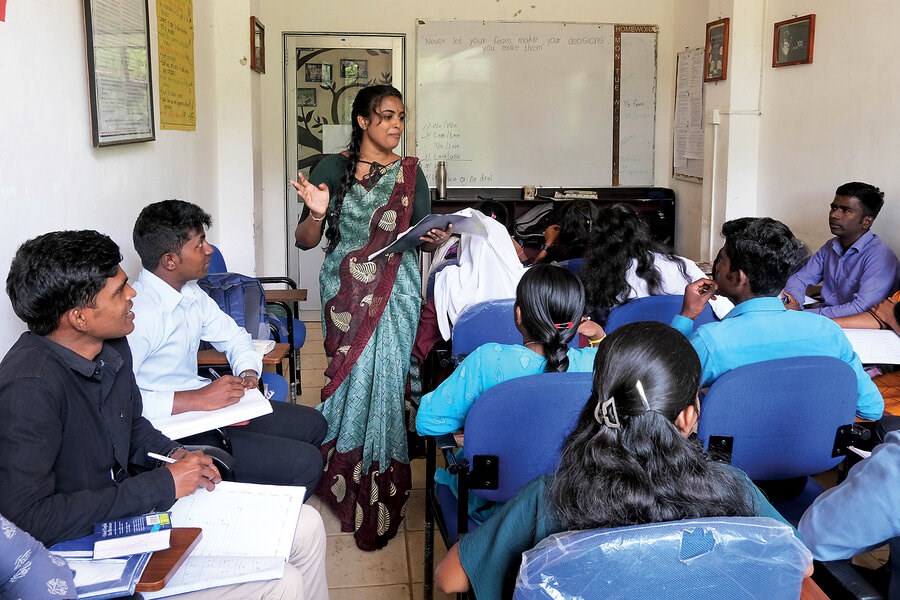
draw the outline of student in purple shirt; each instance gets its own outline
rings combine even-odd
[[[862,182],[849,182],[838,187],[829,212],[829,228],[836,237],[827,242],[813,255],[805,266],[788,280],[785,290],[787,308],[802,310],[800,302],[804,296],[807,286],[822,283],[823,306],[809,310],[831,318],[863,313],[897,289],[899,265],[895,252],[876,235],[869,231],[884,203],[884,194],[876,187]]]

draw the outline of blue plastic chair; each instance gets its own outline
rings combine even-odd
[[[812,555],[786,524],[765,517],[722,517],[686,520],[608,529],[557,533],[543,540],[535,548],[524,553],[516,584],[514,600],[556,600],[562,598],[581,598],[717,600],[742,598],[795,599],[799,597],[805,572],[812,562]]]
[[[514,310],[515,298],[508,298],[481,302],[466,308],[459,317],[451,333],[451,359],[458,364],[469,354],[480,346],[490,342],[515,345],[522,343],[522,333],[516,328]],[[573,348],[578,348],[579,336],[576,334],[568,345]]]
[[[856,374],[845,361],[825,356],[814,356],[772,360],[747,365],[730,371],[714,382],[702,402],[697,435],[707,448],[730,455],[731,464],[742,470],[754,481],[765,482],[804,478],[806,483],[796,497],[772,503],[785,518],[796,525],[802,513],[823,490],[810,476],[832,469],[843,460],[843,444],[854,422],[858,392]]]
[[[260,379],[265,389],[273,393],[269,399],[273,401],[286,402],[289,397],[289,386],[287,380],[282,376],[276,373],[265,371],[261,375]]]
[[[522,335],[516,327],[514,312],[515,298],[508,298],[481,302],[468,307],[460,315],[452,329],[451,340],[451,357],[456,363],[461,362],[464,357],[485,343],[494,342],[504,344],[519,344],[522,340]]]
[[[593,373],[544,373],[505,381],[487,390],[475,401],[466,418],[465,431],[464,460],[456,462],[451,447],[444,452],[445,459],[457,465],[448,469],[459,477],[458,498],[445,486],[435,484],[433,477],[426,477],[425,564],[425,583],[431,582],[433,571],[433,525],[438,524],[447,547],[456,541],[459,535],[475,528],[475,523],[468,519],[468,494],[472,493],[487,500],[499,503],[507,502],[527,483],[537,477],[555,472],[564,440],[572,430],[591,392]],[[428,452],[426,472],[433,473],[435,457],[433,452]]]
[[[576,275],[580,275],[586,258],[573,258],[555,263],[556,265],[564,268]]]
[[[673,318],[682,311],[683,295],[660,295],[634,299],[616,307],[611,310],[604,328],[607,334],[624,325],[635,322],[644,321],[655,321],[670,324]],[[694,329],[702,325],[717,320],[708,303],[701,313],[694,321]]]

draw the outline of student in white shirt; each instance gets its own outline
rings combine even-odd
[[[207,274],[212,247],[206,240],[205,229],[211,225],[211,217],[195,205],[177,200],[167,200],[147,206],[138,217],[133,232],[134,244],[144,267],[134,285],[137,295],[134,300],[135,328],[128,338],[134,358],[134,372],[143,397],[145,415],[148,419],[195,410],[214,410],[237,402],[246,388],[257,387],[262,359],[253,347],[250,335],[229,316],[197,285],[195,280]],[[225,428],[235,460],[235,477],[242,482],[307,486],[307,496],[314,491],[322,474],[323,461],[319,448],[327,430],[325,419],[312,408],[274,401],[271,414],[256,418],[244,425]],[[225,353],[234,375],[225,375],[212,381],[197,375],[197,352],[202,339]],[[191,443],[215,444],[217,440],[211,432],[190,438]]]

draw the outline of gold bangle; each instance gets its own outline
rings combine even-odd
[[[597,347],[604,340],[606,336],[604,334],[604,336],[596,340],[589,340],[589,347]]]
[[[326,217],[327,213],[324,213],[320,218],[316,218],[312,212],[310,210],[309,214],[313,221],[318,222],[319,222],[323,221]]]

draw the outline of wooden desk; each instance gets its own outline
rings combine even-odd
[[[198,528],[172,528],[170,540],[171,547],[166,550],[154,552],[136,587],[136,592],[149,592],[161,590],[171,579],[175,573],[199,542],[202,536],[202,530]]]
[[[307,289],[264,289],[266,302],[286,302],[293,303],[307,301],[308,293]]]
[[[806,577],[803,581],[800,597],[800,600],[829,600],[829,598],[815,582],[810,577]]]
[[[274,348],[268,353],[264,355],[262,361],[264,365],[275,366],[278,373],[281,374],[281,363],[288,354],[290,350],[290,345],[286,343],[276,343]],[[202,350],[198,352],[198,366],[228,366],[228,362],[224,353],[214,349]]]

